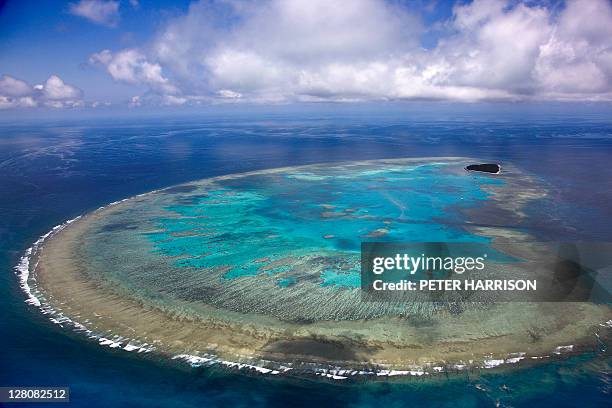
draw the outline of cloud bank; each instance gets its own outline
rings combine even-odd
[[[50,76],[44,84],[39,84],[32,86],[26,82],[7,75],[0,76],[0,109],[19,108],[35,107],[40,106],[55,108],[60,108],[79,107],[84,105],[82,98],[82,92],[76,87],[66,84],[62,79],[55,75]]]
[[[185,14],[170,21],[146,47],[116,51],[104,50],[90,58],[90,62],[104,67],[114,80],[148,86],[150,92],[137,98],[139,105],[147,101],[165,104],[235,101],[263,102],[403,100],[423,99],[471,101],[490,100],[612,100],[612,3],[606,0],[571,0],[560,10],[530,3],[499,0],[479,0],[454,6],[451,19],[428,28],[422,24],[420,18],[399,5],[381,0],[355,0],[348,2],[331,2],[323,0],[270,0],[263,2],[193,3]],[[422,48],[420,39],[429,30],[439,30],[439,39],[435,48]]]
[[[123,49],[103,49],[89,56],[89,64],[105,71],[113,80],[147,90],[127,101],[129,106],[156,105],[183,105],[207,103],[269,103],[420,100],[481,101],[612,101],[612,2],[608,0],[568,0],[560,3],[516,0],[478,0],[457,2],[449,18],[424,24],[424,10],[416,10],[397,0],[355,0],[340,2],[321,0],[266,0],[258,1],[221,0],[193,2],[183,14],[168,18],[146,44]],[[82,105],[82,92],[53,75],[43,84],[33,86],[7,75],[0,78],[0,108],[43,106],[65,107]],[[114,0],[81,0],[70,5],[69,11],[102,26],[117,26],[119,19],[119,2]],[[436,40],[424,46],[426,36]],[[139,2],[130,2],[136,9]]]

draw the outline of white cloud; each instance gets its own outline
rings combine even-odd
[[[101,102],[103,101],[94,101],[89,104],[92,108],[105,107],[113,106],[112,105],[112,103],[107,101]]]
[[[62,100],[75,100],[80,99],[82,92],[78,89],[70,85],[64,83],[62,79],[55,75],[51,75],[47,80],[44,85],[39,85],[35,88],[40,89],[43,95],[46,99],[55,101]]]
[[[217,91],[217,95],[221,98],[230,99],[238,99],[242,97],[242,94],[239,93],[228,89],[224,89]]]
[[[171,95],[163,95],[162,104],[170,106],[175,105],[181,105],[185,104],[188,100],[188,98]]]
[[[90,61],[102,65],[115,80],[148,86],[150,94],[137,103],[152,101],[163,104],[181,104],[205,101],[248,101],[261,102],[387,100],[391,99],[508,100],[539,99],[612,100],[612,4],[606,0],[568,0],[564,9],[553,10],[537,3],[506,0],[479,0],[455,6],[452,17],[443,24],[447,29],[435,48],[425,49],[420,46],[420,38],[425,29],[418,17],[399,6],[399,2],[378,0],[355,0],[348,2],[332,2],[324,0],[269,0],[262,2],[192,3],[185,15],[170,20],[148,47],[111,52],[107,49],[91,56]]]
[[[142,105],[141,97],[137,95],[132,97],[128,105],[130,107],[138,107]]]
[[[37,106],[37,102],[35,101],[33,97],[28,96],[24,97],[13,98],[2,95],[0,95],[0,109],[19,108],[24,108],[33,107]]]
[[[0,109],[19,108],[27,108],[39,106],[45,106],[55,108],[76,107],[83,106],[82,93],[79,89],[73,86],[66,84],[62,79],[55,75],[50,76],[45,83],[31,86],[26,82],[4,74],[0,79]]]
[[[82,17],[96,24],[112,27],[116,26],[119,20],[119,2],[114,0],[82,0],[77,3],[73,3],[69,5],[69,12],[74,15]]]
[[[176,87],[170,83],[170,81],[162,75],[162,68],[159,64],[149,62],[144,54],[137,50],[133,49],[126,49],[114,54],[109,50],[104,50],[98,53],[92,55],[89,59],[90,64],[99,64],[105,67],[113,79],[118,81],[135,84],[144,84],[161,93],[168,94],[173,94],[177,92]]]
[[[26,96],[32,93],[32,89],[26,82],[12,77],[7,75],[3,75],[0,79],[0,95],[3,95],[7,97],[17,97]]]
[[[472,4],[456,7],[454,11],[454,23],[459,33],[442,44],[436,50],[448,67],[446,83],[461,86],[469,86],[490,89],[503,89],[520,94],[533,88],[532,71],[539,56],[539,48],[550,36],[553,29],[549,21],[550,16],[546,9],[519,4],[507,10],[504,0],[476,0]]]
[[[534,74],[544,91],[564,95],[568,97],[601,93],[603,91],[612,92],[612,6],[610,2],[582,0],[568,3],[567,8],[560,18],[555,30],[547,41],[541,45],[540,56],[535,67]]]

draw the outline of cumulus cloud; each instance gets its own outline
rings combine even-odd
[[[601,92],[608,92],[608,97],[611,90],[612,78],[612,3],[601,1],[575,1],[568,4],[566,10],[560,17],[557,25],[551,36],[541,45],[539,58],[535,66],[534,74],[543,91],[555,95],[579,97],[583,95],[596,95]]]
[[[428,30],[417,16],[397,2],[380,0],[355,0],[348,2],[333,2],[322,0],[269,0],[261,2],[192,3],[186,13],[169,21],[147,47],[116,51],[105,50],[91,56],[90,62],[104,67],[115,80],[148,86],[148,96],[138,99],[138,104],[148,101],[165,104],[181,104],[206,101],[259,102],[433,99],[470,101],[543,99],[548,100],[612,100],[612,3],[606,0],[568,0],[563,9],[555,10],[538,3],[506,0],[478,0],[456,4],[451,19],[440,23],[445,29],[435,47],[426,49],[421,46],[420,37]]]
[[[19,108],[24,108],[42,106],[57,108],[76,107],[83,106],[82,93],[79,89],[73,86],[66,84],[62,79],[55,75],[50,76],[43,84],[39,84],[32,86],[26,82],[8,75],[3,75],[0,79],[0,109]]]
[[[62,79],[55,75],[51,75],[47,80],[44,85],[35,85],[34,88],[41,91],[42,95],[48,100],[73,100],[80,99],[82,92],[78,89],[70,85],[64,83]]]
[[[489,89],[504,89],[514,93],[528,92],[534,86],[531,73],[539,55],[539,48],[550,36],[553,28],[549,22],[550,17],[547,9],[536,7],[529,7],[524,4],[519,4],[507,10],[505,2],[498,0],[479,0],[470,4],[456,7],[454,11],[454,25],[458,34],[441,43],[436,51],[446,66],[444,82],[462,86],[470,86]]]
[[[157,63],[152,63],[148,61],[144,54],[137,50],[133,49],[127,49],[113,54],[110,50],[104,50],[98,53],[93,54],[89,59],[89,63],[93,65],[100,65],[106,68],[108,72],[114,80],[134,84],[146,84],[154,90],[164,94],[173,94],[177,92],[176,87],[170,83],[170,81],[162,75],[162,67]]]
[[[73,3],[69,5],[69,12],[74,15],[82,17],[96,24],[112,27],[116,26],[119,20],[119,2],[114,0],[82,0],[77,3]]]
[[[0,95],[0,109],[21,108],[35,107],[37,104],[34,98],[28,96],[16,98],[13,98],[2,95]]]
[[[12,77],[7,75],[3,75],[0,79],[0,95],[3,95],[7,97],[18,97],[27,96],[32,93],[32,88],[24,81]]]

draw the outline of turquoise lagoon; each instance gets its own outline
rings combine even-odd
[[[300,281],[296,276],[292,281],[288,265],[275,264],[284,258],[333,252],[344,255],[343,272],[338,269],[325,269],[319,274],[321,286],[334,285],[353,288],[359,286],[358,254],[361,241],[486,241],[463,228],[465,216],[460,210],[481,205],[491,194],[485,190],[486,186],[503,184],[504,180],[485,175],[456,173],[457,167],[441,162],[432,164],[394,165],[371,170],[368,166],[351,166],[317,167],[241,177],[220,181],[213,187],[207,185],[205,195],[195,191],[182,197],[183,203],[165,207],[169,217],[154,220],[163,231],[147,234],[147,238],[155,245],[155,251],[166,256],[181,258],[173,264],[177,267],[207,268],[229,266],[222,278],[231,279],[257,275],[263,271],[278,278],[279,286],[284,287]]]
[[[91,276],[107,283],[113,281],[115,288],[180,314],[197,315],[197,304],[202,303],[239,312],[257,311],[283,320],[358,319],[392,312],[358,307],[360,279],[360,243],[367,241],[414,242],[489,242],[492,238],[476,232],[478,209],[498,205],[495,191],[510,190],[511,185],[505,177],[466,172],[463,167],[470,163],[469,159],[438,158],[372,161],[288,168],[228,176],[173,187],[129,200],[118,210],[93,223],[92,232],[86,236],[84,260],[91,263]],[[325,299],[335,299],[334,305],[310,307],[310,302],[325,303]]]

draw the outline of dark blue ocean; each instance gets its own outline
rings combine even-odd
[[[380,381],[330,382],[239,373],[219,368],[191,368],[156,358],[105,348],[49,322],[38,310],[25,304],[13,269],[25,249],[42,234],[61,222],[116,200],[190,180],[238,172],[311,163],[402,157],[443,156],[466,156],[513,165],[540,178],[553,195],[547,202],[532,204],[532,230],[536,229],[541,240],[612,240],[612,107],[608,105],[449,105],[428,103],[372,109],[366,106],[323,106],[232,111],[220,110],[180,116],[50,119],[0,119],[0,386],[71,386],[71,407],[248,407],[271,406],[294,407],[357,406],[400,407],[440,406],[481,407],[599,407],[612,405],[612,361],[605,345],[597,352],[509,371],[472,371],[433,380],[416,378]]]

